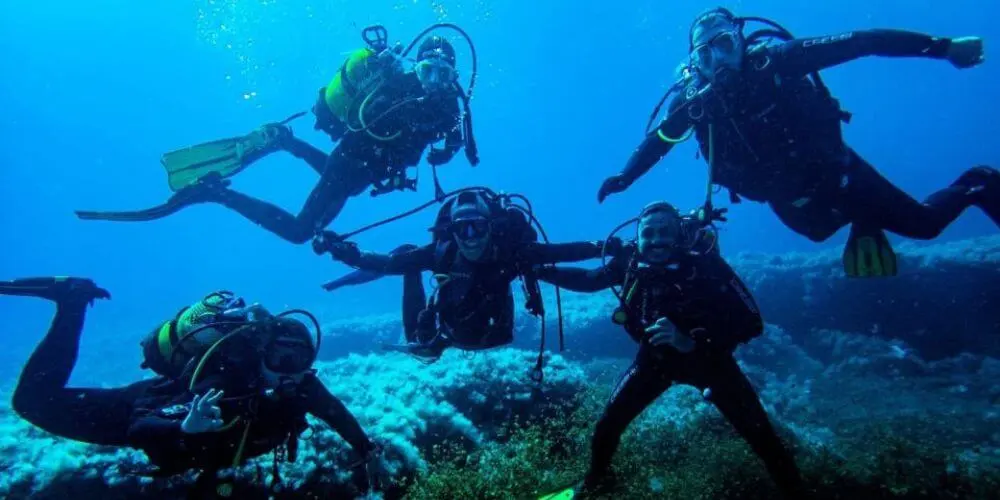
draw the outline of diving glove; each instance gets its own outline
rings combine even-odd
[[[598,194],[598,202],[601,203],[610,195],[620,193],[624,191],[629,187],[630,184],[623,174],[617,174],[606,179],[600,188]]]
[[[950,40],[946,56],[949,62],[959,69],[964,69],[973,67],[985,62],[984,46],[982,38],[978,37],[962,37]]]

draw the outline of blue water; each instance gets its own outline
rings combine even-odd
[[[358,46],[361,26],[385,23],[393,40],[407,41],[430,22],[458,22],[473,36],[480,58],[480,75],[473,106],[483,164],[472,170],[462,155],[440,170],[445,187],[484,185],[528,195],[553,240],[597,239],[652,199],[666,199],[686,209],[704,200],[705,167],[690,143],[679,148],[632,189],[598,206],[595,193],[603,178],[619,170],[640,140],[647,117],[686,53],[687,30],[693,15],[715,4],[705,2],[609,1],[492,2],[488,1],[123,1],[59,2],[5,2],[0,20],[0,241],[0,277],[63,274],[91,277],[114,294],[114,301],[100,304],[89,318],[82,366],[102,361],[92,352],[115,341],[132,347],[145,330],[213,289],[227,288],[279,310],[287,306],[312,308],[326,318],[356,312],[392,312],[398,309],[399,280],[390,279],[345,293],[326,294],[317,285],[347,269],[284,241],[214,204],[195,207],[162,221],[135,224],[77,221],[73,209],[131,209],[157,204],[169,194],[159,159],[163,152],[194,143],[240,134],[311,106],[317,89],[327,83],[347,52]],[[994,62],[963,72],[942,61],[869,58],[824,72],[825,80],[855,117],[845,136],[856,149],[900,186],[919,198],[943,186],[975,163],[1000,163],[992,125],[1000,91],[1000,71]],[[946,36],[979,35],[989,44],[1000,38],[995,1],[961,0],[941,3],[900,0],[784,2],[760,0],[724,3],[739,13],[770,16],[801,36],[877,27],[908,29]],[[843,233],[818,246],[784,229],[764,206],[746,203],[733,208],[723,239],[724,252],[809,250],[843,244]],[[285,154],[275,154],[236,178],[235,187],[296,212],[317,178],[307,166]],[[14,375],[48,322],[51,306],[36,300],[5,298],[0,303],[6,343],[0,380]],[[420,192],[353,198],[331,229],[345,231],[423,202],[433,195],[428,168],[422,168]],[[403,242],[425,242],[431,211],[357,238],[364,248],[385,251]],[[941,237],[951,240],[996,231],[981,213],[970,212]],[[312,129],[311,116],[293,123],[296,134],[327,151],[332,145]],[[468,51],[458,43],[463,70],[468,77]]]

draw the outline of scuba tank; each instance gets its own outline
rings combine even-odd
[[[203,354],[210,346],[236,327],[244,325],[252,319],[248,315],[246,305],[242,298],[236,298],[231,291],[218,291],[208,295],[200,301],[179,311],[175,317],[153,330],[140,341],[143,360],[140,367],[144,369],[150,369],[159,375],[171,378],[179,377],[191,360]]]
[[[478,151],[472,132],[472,121],[470,103],[478,72],[478,59],[474,44],[468,34],[458,26],[450,23],[437,23],[421,31],[405,49],[398,45],[390,49],[387,29],[381,25],[368,26],[362,30],[362,38],[367,46],[353,51],[338,70],[329,84],[320,93],[320,111],[317,115],[318,121],[338,121],[342,127],[353,132],[364,132],[378,141],[390,141],[399,137],[403,132],[397,131],[385,136],[378,135],[370,128],[403,106],[418,101],[423,98],[409,99],[393,105],[373,119],[366,119],[365,108],[386,81],[387,75],[399,58],[405,58],[429,32],[443,28],[457,31],[468,43],[472,57],[472,73],[467,91],[456,83],[456,91],[464,106],[463,131],[466,142],[466,154],[473,165],[478,164]],[[317,124],[318,129],[328,129],[333,124]],[[387,51],[392,51],[385,60],[381,56]]]

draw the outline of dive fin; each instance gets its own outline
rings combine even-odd
[[[538,500],[573,500],[577,495],[577,491],[581,489],[582,485],[582,482],[578,482],[554,492],[543,495],[538,497]]]
[[[182,203],[172,203],[172,200],[163,204],[142,210],[130,211],[75,211],[76,215],[83,220],[95,220],[129,222],[138,222],[155,220],[164,218],[175,213],[185,207],[186,205]]]
[[[883,230],[876,228],[871,228],[852,224],[849,238],[843,253],[843,263],[845,274],[851,277],[889,277],[896,276],[898,272],[897,257]]]
[[[378,280],[386,275],[371,271],[361,270],[357,270],[326,283],[321,287],[327,291],[333,291],[342,287],[362,284]]]
[[[273,129],[265,127],[243,136],[223,139],[195,145],[162,154],[161,163],[167,173],[169,188],[175,192],[196,183],[208,174],[213,173],[219,174],[223,178],[228,178],[237,174],[265,155],[275,150]]]
[[[218,173],[210,172],[203,179],[179,191],[162,204],[145,209],[132,211],[86,211],[78,210],[74,212],[81,220],[97,220],[121,222],[141,222],[161,219],[171,215],[194,203],[211,199],[213,193],[228,186],[230,181],[222,179]]]
[[[44,298],[55,301],[71,299],[78,299],[82,302],[92,302],[96,299],[110,299],[111,295],[108,291],[99,287],[89,278],[61,277],[42,277],[24,278],[12,280],[0,281],[0,295],[24,296]]]

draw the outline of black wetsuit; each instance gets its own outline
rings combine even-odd
[[[762,460],[781,490],[794,495],[801,491],[801,479],[793,458],[775,432],[755,390],[734,359],[733,352],[737,346],[761,334],[763,323],[755,301],[742,281],[716,251],[701,255],[679,254],[664,268],[634,268],[630,261],[634,254],[634,246],[628,246],[605,266],[594,270],[563,267],[544,268],[538,271],[538,279],[575,291],[592,292],[615,286],[631,290],[625,331],[641,345],[634,362],[616,386],[594,433],[588,481],[598,482],[609,472],[613,455],[627,426],[675,382],[710,390],[709,399]],[[653,346],[644,330],[661,318],[667,318],[679,331],[694,338],[696,347],[691,353],[682,353],[669,346]]]
[[[446,239],[420,247],[402,247],[388,255],[361,253],[354,258],[343,259],[346,264],[381,275],[404,275],[404,328],[408,341],[426,343],[434,341],[438,352],[451,345],[469,350],[492,348],[508,344],[513,340],[514,308],[511,283],[538,265],[585,260],[600,257],[601,244],[594,242],[551,244],[528,242],[512,245],[501,236],[493,235],[492,256],[480,262],[472,262],[462,257],[454,241]],[[430,271],[441,278],[431,303],[422,315],[424,292],[420,277],[421,271]]]
[[[215,470],[232,466],[243,435],[249,425],[249,434],[240,461],[268,453],[288,443],[290,453],[288,460],[292,462],[298,435],[307,428],[306,415],[311,414],[329,425],[343,437],[354,450],[363,456],[373,449],[374,445],[367,437],[360,425],[339,399],[332,395],[315,375],[308,375],[293,394],[275,398],[260,396],[254,398],[228,397],[221,400],[222,419],[228,423],[239,417],[244,418],[226,431],[188,434],[181,431],[181,424],[189,412],[194,395],[188,392],[186,386],[175,382],[170,391],[156,390],[137,402],[128,431],[130,445],[146,452],[152,462],[165,472],[176,473],[191,469]],[[207,378],[195,388],[195,393],[204,393],[211,388],[227,390],[227,394],[240,394],[239,387],[233,387],[232,380],[216,376]]]
[[[195,395],[188,391],[187,381],[162,378],[147,379],[117,389],[69,388],[67,384],[77,359],[87,302],[83,300],[64,299],[57,302],[57,311],[50,329],[24,367],[13,395],[12,407],[22,418],[45,431],[66,438],[98,445],[134,447],[145,451],[152,463],[167,473],[177,473],[192,468],[209,470],[231,466],[247,420],[224,432],[185,434],[179,428]],[[367,454],[373,446],[354,417],[338,399],[328,392],[318,379],[310,375],[299,386],[295,396],[276,401],[260,397],[255,398],[255,414],[242,458],[248,458],[267,453],[296,436],[305,428],[305,415],[309,413],[324,421],[335,430],[360,454]],[[212,371],[195,389],[201,394],[211,387],[227,390],[227,398],[220,403],[224,420],[229,423],[237,415],[246,415],[245,409],[252,399],[228,399],[229,395],[241,394],[256,377],[248,371],[229,371],[225,378]]]
[[[404,175],[407,168],[418,165],[425,149],[440,140],[446,141],[443,150],[433,150],[427,161],[434,165],[447,163],[463,145],[461,112],[455,95],[427,96],[414,73],[405,73],[396,76],[381,88],[366,107],[366,117],[371,123],[370,131],[384,139],[398,133],[398,137],[390,140],[380,140],[365,132],[350,132],[326,122],[332,118],[317,116],[317,127],[327,132],[338,144],[329,156],[305,142],[293,137],[281,141],[280,147],[308,163],[320,176],[320,180],[310,194],[298,215],[293,215],[272,204],[229,189],[223,190],[211,200],[223,204],[268,230],[293,243],[304,243],[330,224],[342,210],[348,198],[361,194],[368,186]],[[393,110],[388,108],[405,101],[412,101]],[[385,118],[378,120],[385,113]]]
[[[786,226],[814,241],[823,241],[850,222],[867,228],[884,229],[914,239],[933,239],[968,207],[976,204],[1000,225],[1000,178],[994,170],[979,166],[966,172],[950,186],[935,193],[921,204],[892,184],[842,141],[841,120],[846,116],[824,87],[816,86],[806,75],[866,56],[945,58],[951,41],[911,32],[888,30],[867,30],[816,38],[798,39],[749,51],[740,74],[719,84],[708,84],[695,77],[670,104],[670,113],[637,149],[621,175],[626,186],[639,178],[672,149],[673,143],[662,138],[678,139],[693,127],[704,158],[714,157],[713,181],[739,196],[769,204]]]

